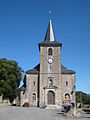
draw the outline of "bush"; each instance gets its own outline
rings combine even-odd
[[[30,107],[29,103],[27,102],[25,102],[23,106],[24,107]]]

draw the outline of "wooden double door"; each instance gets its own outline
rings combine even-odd
[[[48,98],[47,96],[48,102],[49,105],[54,105],[55,103],[55,93],[53,91],[49,91],[48,94]]]

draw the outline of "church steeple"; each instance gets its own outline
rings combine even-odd
[[[55,35],[53,29],[52,22],[50,18],[49,23],[46,33],[44,40],[45,41],[43,41],[38,44],[39,45],[39,49],[40,51],[40,46],[50,46],[48,47],[53,46],[55,46],[53,47],[58,46],[62,47],[62,43],[56,41]]]
[[[56,41],[55,36],[52,25],[52,22],[50,18],[49,23],[46,33],[44,40],[46,42],[52,42]]]

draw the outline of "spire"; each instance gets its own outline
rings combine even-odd
[[[50,18],[49,23],[45,37],[44,41],[47,42],[51,42],[56,41],[55,38],[55,37],[52,25],[51,19]]]
[[[51,10],[49,13],[49,23],[46,33],[44,40],[45,41],[43,41],[38,44],[39,45],[39,49],[40,51],[40,46],[50,46],[48,47],[53,46],[58,46],[62,47],[62,43],[56,41],[55,36],[52,25],[51,16]]]

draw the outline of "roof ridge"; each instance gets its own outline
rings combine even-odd
[[[72,70],[67,68],[63,65],[61,63],[61,68],[62,74],[75,74],[76,72]],[[26,73],[26,74],[33,73],[38,73],[40,70],[40,63],[38,64],[32,69],[27,70]]]

